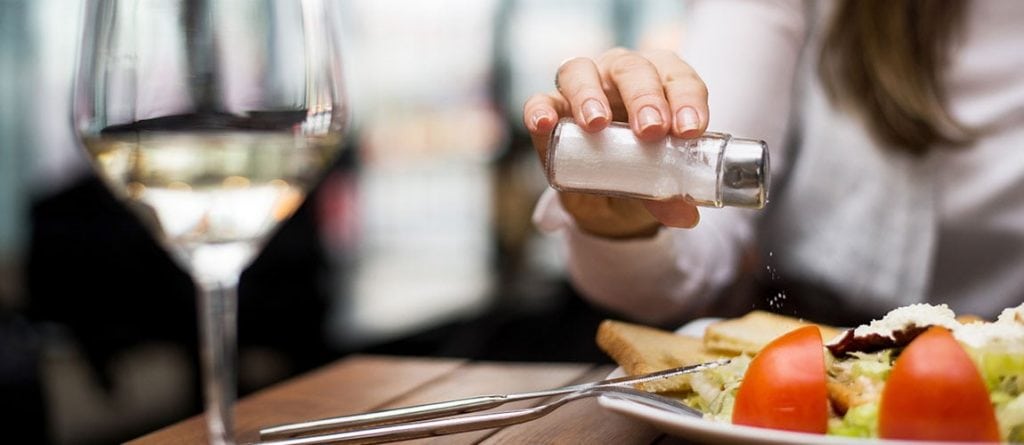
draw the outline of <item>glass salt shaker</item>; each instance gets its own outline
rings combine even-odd
[[[546,172],[550,186],[561,191],[591,193],[612,196],[658,200],[685,197],[697,205],[711,207],[763,208],[767,200],[769,169],[769,156],[765,141],[734,137],[729,134],[706,132],[700,137],[687,139],[670,136],[660,141],[646,142],[638,140],[628,124],[614,122],[600,132],[588,133],[569,118],[563,118],[557,123],[548,145]]]

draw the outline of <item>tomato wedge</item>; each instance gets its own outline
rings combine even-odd
[[[976,441],[1000,441],[999,429],[987,389],[974,363],[949,331],[940,327],[932,327],[912,341],[897,359],[883,390],[879,408],[879,436],[883,438],[900,439],[971,442]]]
[[[828,408],[824,354],[820,330],[815,326],[805,326],[789,332],[772,341],[753,358],[745,374],[736,396],[732,418],[733,424],[823,434],[827,431]]]

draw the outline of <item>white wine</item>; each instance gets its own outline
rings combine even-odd
[[[257,243],[298,208],[306,192],[331,160],[340,143],[337,136],[309,136],[265,129],[204,128],[184,130],[165,125],[156,128],[135,124],[129,127],[114,128],[83,140],[88,152],[101,175],[118,196],[126,200],[163,243],[188,257],[189,262],[207,261],[196,257],[203,248],[216,247],[224,254],[229,251],[232,258],[208,258],[215,264],[224,261],[247,262],[258,248]]]

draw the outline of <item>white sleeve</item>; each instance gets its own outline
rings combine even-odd
[[[533,219],[542,232],[563,232],[567,256],[567,270],[577,290],[592,302],[639,321],[664,325],[684,318],[710,303],[718,293],[735,280],[743,252],[753,241],[756,211],[737,209],[701,209],[701,223],[694,229],[662,229],[653,239],[611,240],[588,235],[579,230],[560,204],[555,193],[550,189],[539,201]],[[805,36],[805,12],[801,1],[715,0],[694,3],[688,11],[690,23],[682,56],[702,76],[709,88],[710,128],[740,136],[765,139],[769,146],[773,171],[778,171],[784,162],[782,146],[788,124],[793,79]]]

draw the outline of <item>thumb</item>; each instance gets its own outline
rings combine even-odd
[[[693,228],[699,223],[700,215],[697,207],[684,198],[677,198],[665,201],[644,201],[644,205],[647,210],[653,217],[666,226],[681,228]]]

